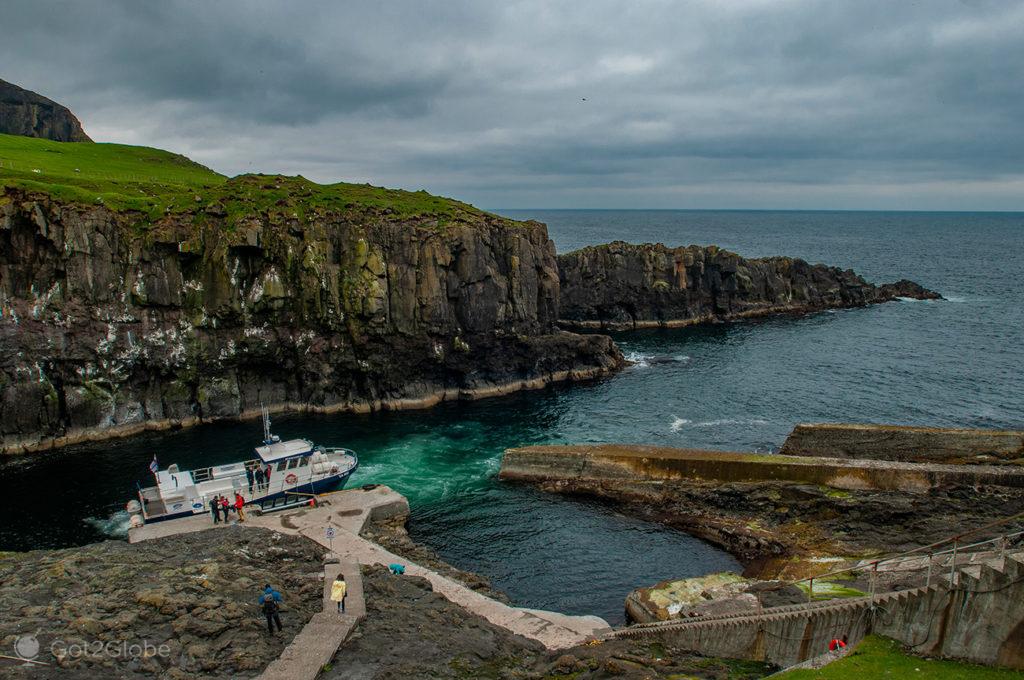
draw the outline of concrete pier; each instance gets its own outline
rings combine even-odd
[[[400,563],[406,566],[406,574],[426,578],[437,593],[498,626],[541,643],[550,650],[575,646],[610,632],[609,624],[597,616],[572,616],[553,612],[513,607],[483,595],[456,581],[390,552],[358,535],[367,522],[409,514],[408,503],[402,495],[383,485],[370,489],[353,489],[320,496],[316,507],[306,507],[260,516],[247,512],[246,525],[309,538],[332,551],[343,564],[359,565]],[[136,542],[196,531],[216,529],[209,514],[152,524],[129,530],[129,542]],[[328,526],[333,528],[334,538],[328,538]]]
[[[710,450],[681,449],[629,444],[538,445],[505,451],[500,472],[500,478],[533,482],[584,479],[628,481],[678,480],[682,479],[728,482],[787,481],[820,485],[845,490],[876,490],[925,493],[932,489],[950,485],[1024,487],[1024,467],[1013,465],[965,465],[829,458],[804,456],[770,455]]]

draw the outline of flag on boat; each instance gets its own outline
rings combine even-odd
[[[155,453],[153,459],[149,466],[149,468],[153,474],[157,474],[159,467]]]

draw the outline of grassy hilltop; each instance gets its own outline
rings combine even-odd
[[[138,211],[153,219],[168,213],[186,213],[213,205],[221,206],[229,220],[258,212],[277,211],[303,217],[312,210],[370,209],[389,212],[398,217],[436,216],[448,220],[470,219],[485,214],[473,206],[451,199],[431,195],[424,191],[414,192],[347,183],[321,185],[301,177],[287,177],[276,175],[244,175],[228,178],[181,155],[153,148],[103,143],[74,143],[0,134],[0,186],[43,192],[63,202],[102,204],[115,211]]]

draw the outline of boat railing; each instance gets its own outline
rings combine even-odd
[[[195,483],[205,482],[213,479],[213,472],[214,468],[223,466],[211,466],[209,467],[192,470],[192,478]],[[241,463],[240,475],[244,475],[247,468],[255,468],[255,466],[262,466],[264,462],[260,459],[250,459]]]

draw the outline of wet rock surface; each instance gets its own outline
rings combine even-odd
[[[561,285],[560,319],[569,325],[626,329],[635,327],[724,321],[773,314],[802,314],[833,308],[857,307],[906,297],[918,299],[938,299],[942,296],[908,280],[877,286],[868,282],[855,272],[787,257],[748,259],[714,246],[691,246],[672,248],[659,244],[630,244],[620,241],[590,247],[557,256]]]
[[[457,606],[432,591],[427,580],[409,576],[392,576],[382,567],[365,568],[363,578],[368,616],[338,653],[325,677],[334,680],[403,680],[410,678],[490,679],[540,679],[575,678],[582,680],[613,678],[636,680],[651,678],[761,678],[770,670],[762,664],[705,658],[675,650],[660,644],[618,640],[556,652],[547,652],[537,643],[514,635]]]
[[[1,653],[14,656],[18,637],[32,634],[38,642],[38,660],[49,666],[26,666],[0,659],[0,676],[15,678],[137,678],[254,677],[277,656],[314,613],[322,611],[322,548],[303,538],[286,536],[261,529],[237,526],[133,544],[111,541],[63,550],[0,554],[0,639]],[[283,632],[269,636],[257,600],[265,583],[271,583],[283,596],[281,612]]]
[[[258,413],[260,403],[274,410],[366,410],[428,406],[440,400],[494,395],[560,380],[585,379],[615,371],[623,365],[622,355],[607,336],[570,334],[556,328],[559,284],[554,248],[542,223],[516,222],[484,213],[440,225],[437,217],[397,217],[384,208],[357,206],[342,211],[303,205],[303,195],[292,196],[289,210],[248,207],[247,197],[261,190],[266,178],[246,176],[225,183],[239,204],[229,216],[223,206],[187,206],[157,219],[95,205],[65,204],[43,195],[5,188],[0,208],[0,451],[21,451],[118,434]]]
[[[782,446],[780,453],[788,455],[904,461],[925,463],[932,462],[955,464],[1019,464],[1024,461],[1024,431],[937,428],[853,423],[797,424]]]
[[[980,527],[999,517],[1008,517],[1024,511],[1024,493],[1018,489],[1002,487],[950,487],[919,494],[879,491],[843,491],[820,486],[787,482],[720,483],[695,481],[621,482],[575,480],[540,484],[544,490],[590,496],[612,501],[631,514],[670,525],[719,545],[749,565],[745,575],[761,578],[803,578],[809,563],[800,559],[823,555],[858,557],[905,551],[946,538],[956,531]]]

